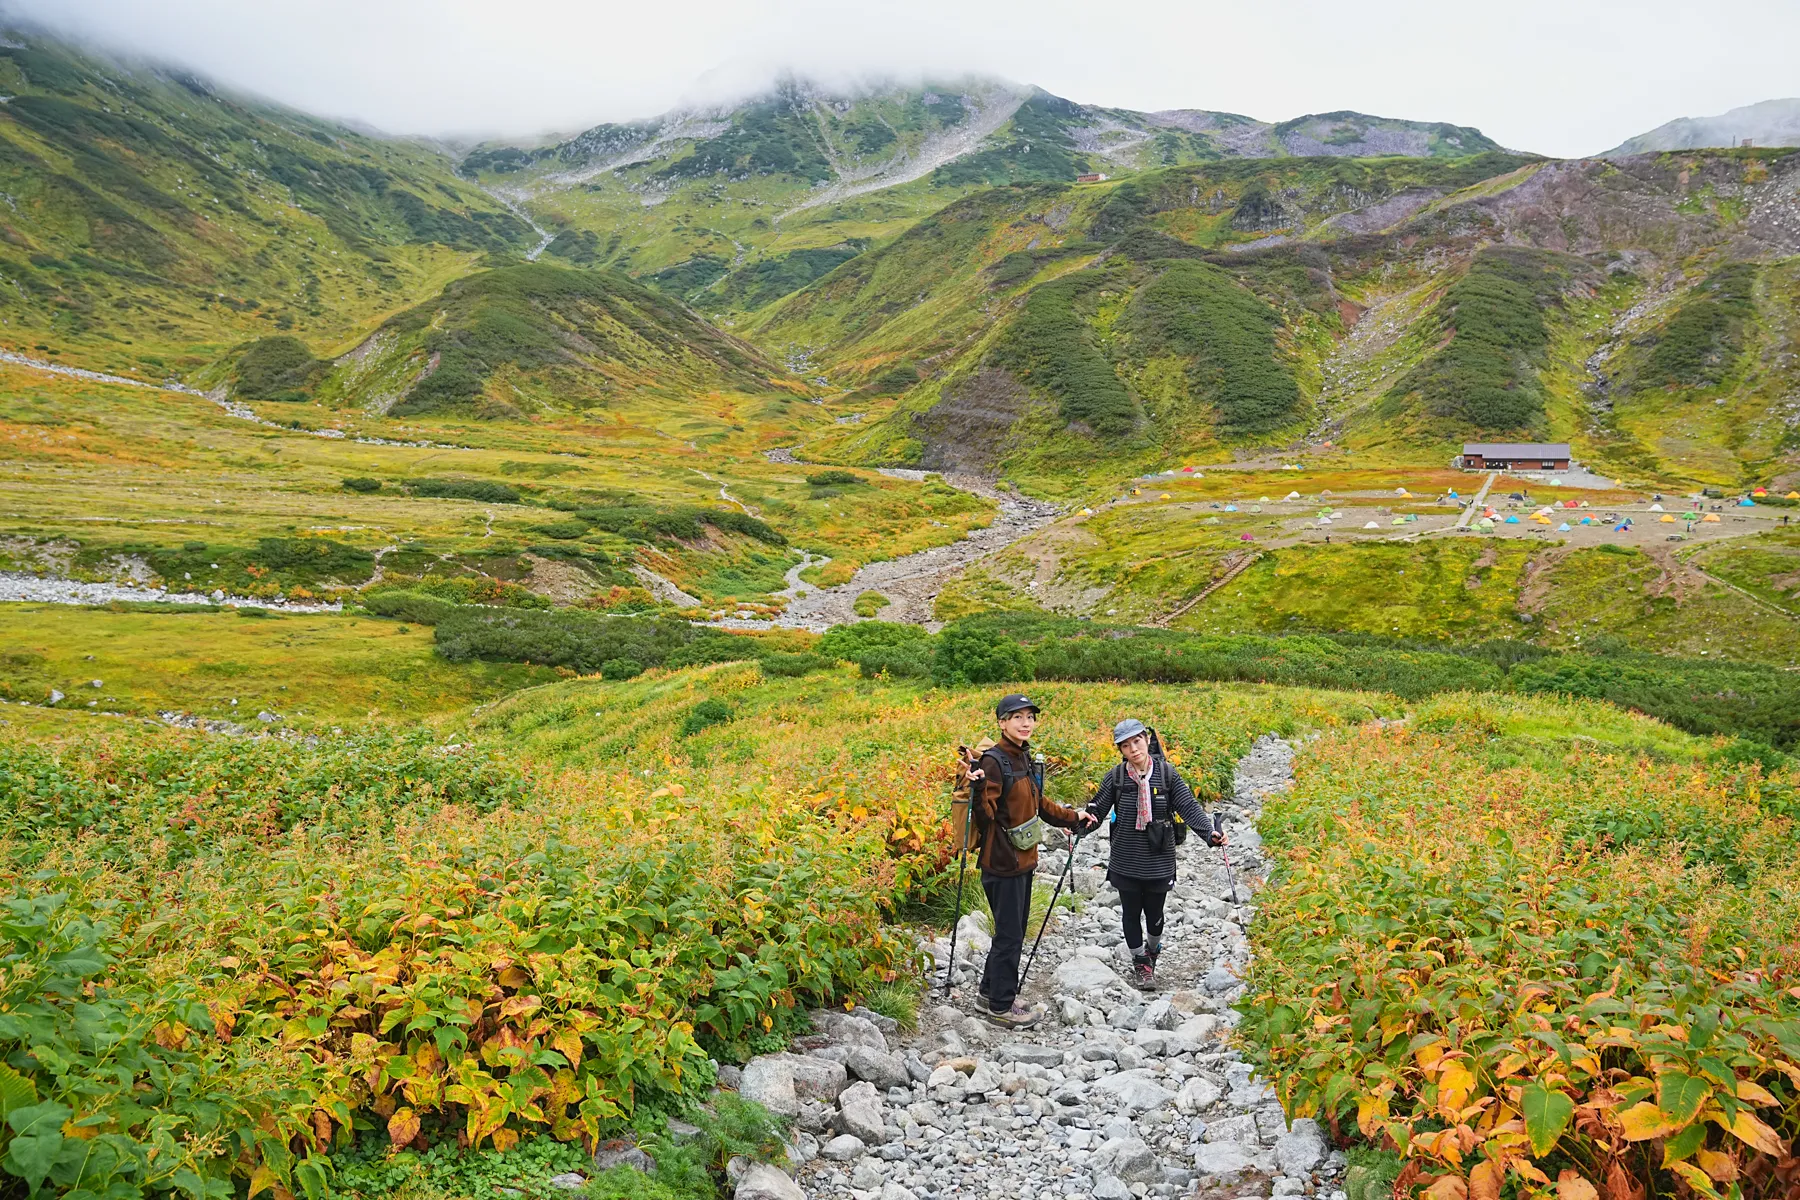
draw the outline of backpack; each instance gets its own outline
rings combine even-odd
[[[975,827],[979,818],[972,805],[974,781],[970,780],[970,772],[976,768],[983,754],[997,744],[992,739],[983,737],[972,750],[960,743],[957,748],[958,759],[955,792],[952,803],[952,849],[957,853],[978,850],[982,841]],[[1017,850],[1031,849],[1041,841],[1043,822],[1035,813],[1031,820],[1016,829],[1003,829]],[[1014,773],[1008,755],[995,754],[1001,773],[1002,797],[1009,793],[1014,782],[1023,776]],[[1034,761],[1031,776],[1041,798],[1044,786],[1042,761]]]

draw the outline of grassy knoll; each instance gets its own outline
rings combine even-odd
[[[173,711],[256,726],[259,711],[275,712],[284,727],[311,728],[369,720],[410,721],[484,702],[552,677],[548,669],[509,664],[452,665],[433,653],[431,630],[352,616],[257,613],[253,610],[157,611],[150,606],[110,609],[14,604],[0,614],[7,647],[0,654],[0,696],[41,705],[53,688],[66,694],[59,707],[144,715]]]
[[[1753,760],[1670,742],[1642,721],[1623,721],[1588,705],[1451,695],[1420,706],[1410,727],[1328,734],[1299,756],[1296,788],[1265,808],[1262,826],[1280,881],[1262,895],[1251,934],[1255,957],[1243,1010],[1250,1049],[1292,1113],[1314,1115],[1348,1141],[1397,1152],[1398,1187],[1453,1194],[1582,1187],[1723,1194],[1735,1179],[1766,1177],[1800,1126],[1800,1004],[1789,990],[1800,918],[1792,846],[1800,806],[1792,767],[1769,774]]]

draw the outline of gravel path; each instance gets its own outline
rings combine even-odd
[[[156,602],[197,605],[215,604],[228,607],[266,608],[298,613],[342,612],[342,604],[316,604],[290,603],[279,600],[227,595],[222,592],[173,592],[162,588],[125,586],[111,583],[92,583],[61,579],[48,579],[20,573],[0,572],[0,602],[30,602],[75,605],[103,605],[115,602]]]
[[[956,542],[884,561],[871,563],[859,569],[846,584],[823,588],[800,584],[796,572],[789,572],[789,607],[772,622],[724,621],[715,623],[725,627],[764,628],[775,626],[823,632],[833,626],[862,620],[853,611],[854,600],[864,592],[876,590],[893,602],[879,612],[879,620],[930,625],[933,603],[944,584],[975,562],[1053,522],[1061,512],[1055,506],[1011,493],[997,491],[986,481],[975,476],[944,475],[946,484],[996,501],[1000,511],[991,526],[972,531]],[[894,468],[882,470],[882,474],[921,482],[926,472]],[[820,558],[801,566],[818,565],[830,560]]]
[[[1116,893],[1104,884],[1105,840],[1086,838],[1076,846],[1074,880],[1086,902],[1045,937],[1026,994],[1050,1013],[1036,1029],[1013,1034],[966,1015],[983,953],[980,938],[959,938],[954,1007],[940,1003],[922,1016],[920,1034],[905,1042],[889,1020],[867,1012],[815,1014],[820,1033],[797,1042],[794,1053],[756,1058],[740,1072],[723,1071],[727,1083],[796,1117],[800,1190],[785,1191],[766,1169],[745,1177],[736,1196],[866,1200],[948,1200],[955,1196],[1017,1199],[1307,1196],[1341,1200],[1342,1155],[1331,1151],[1313,1120],[1287,1121],[1277,1100],[1226,1041],[1249,952],[1244,930],[1266,870],[1254,824],[1264,796],[1291,784],[1292,746],[1269,734],[1239,761],[1232,796],[1224,802],[1239,903],[1234,903],[1221,852],[1192,837],[1182,852],[1180,881],[1170,900],[1159,992],[1142,994],[1122,981],[1129,963],[1120,932]],[[1052,883],[1067,854],[1046,846],[1040,882]],[[939,967],[938,998],[949,945],[932,945]]]

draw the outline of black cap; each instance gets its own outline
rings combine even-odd
[[[1019,694],[1007,694],[997,703],[995,712],[997,719],[1002,719],[1011,714],[1025,710],[1029,710],[1035,713],[1041,711],[1037,705],[1025,695]]]

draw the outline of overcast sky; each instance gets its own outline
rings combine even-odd
[[[1479,4],[1416,0],[1140,0],[633,0],[0,0],[7,10],[127,51],[178,61],[214,78],[322,115],[350,118],[399,134],[518,136],[656,114],[683,101],[765,80],[781,69],[830,78],[975,71],[1030,82],[1077,101],[1148,110],[1184,107],[1237,111],[1266,121],[1337,109],[1473,125],[1509,147],[1567,156],[1598,152],[1677,116],[1708,115],[1762,99],[1800,95],[1800,3],[1795,0],[1525,0]]]

